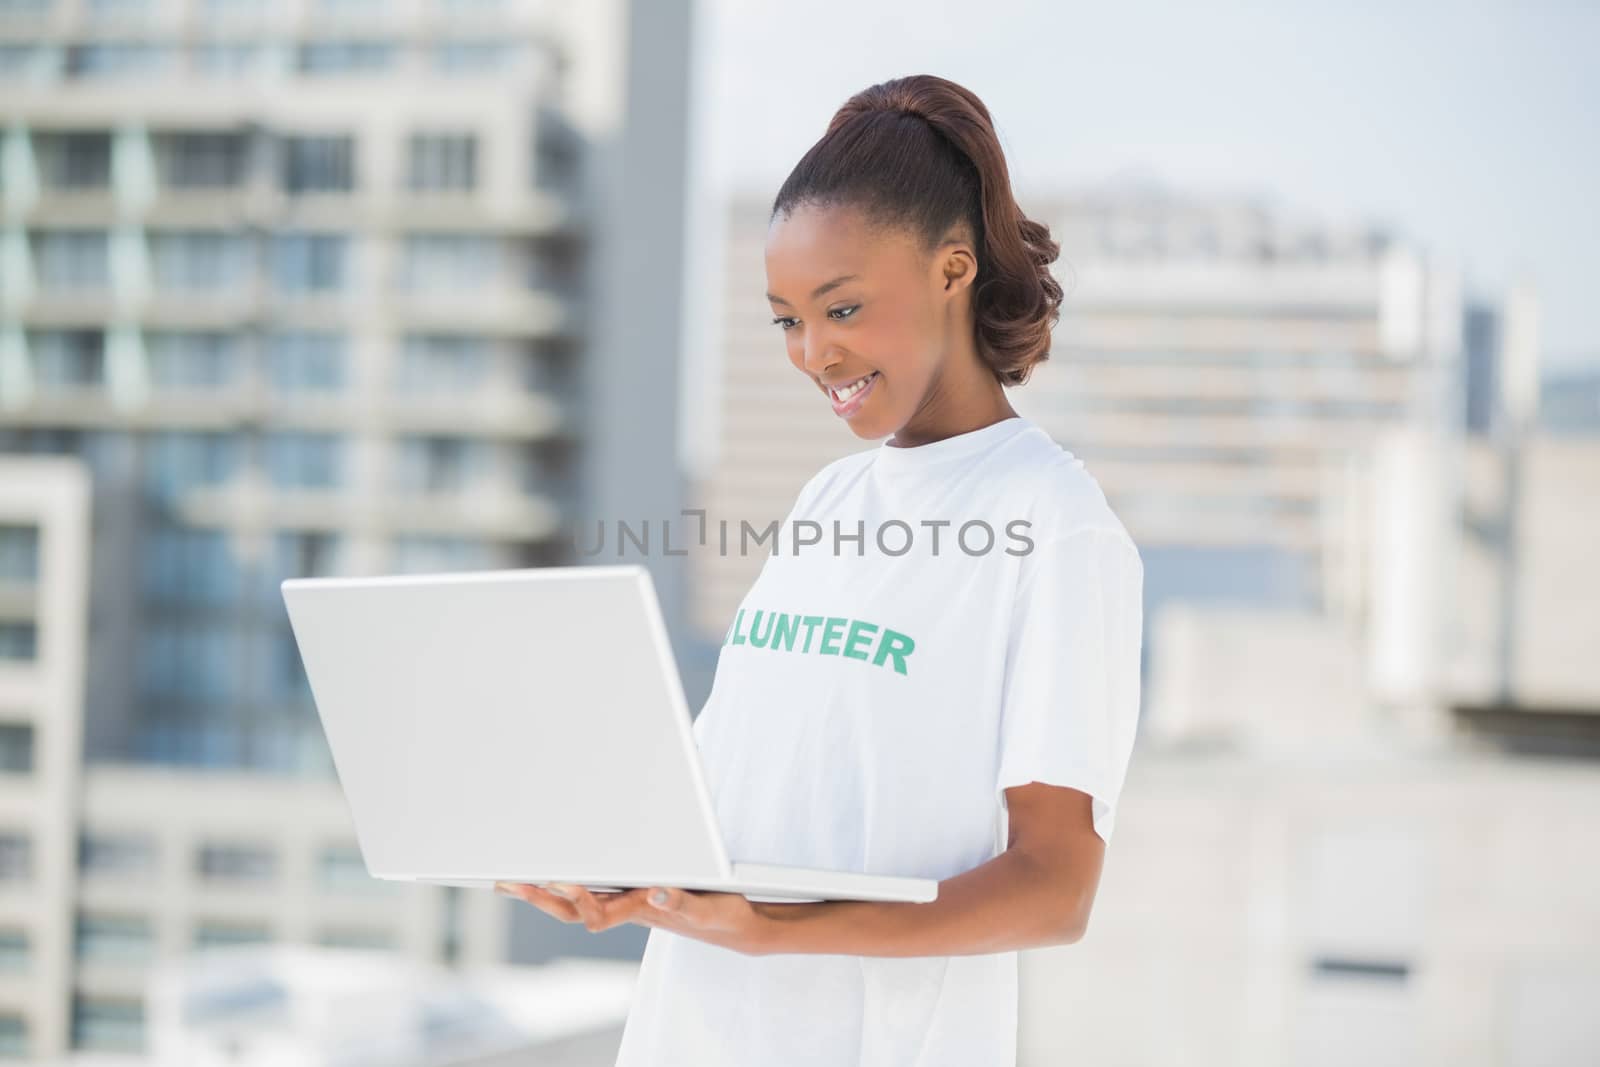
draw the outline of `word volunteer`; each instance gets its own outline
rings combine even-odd
[[[723,642],[723,646],[749,645],[776,651],[811,653],[815,636],[815,653],[858,659],[877,667],[887,666],[901,675],[907,674],[906,662],[915,648],[914,640],[904,633],[864,620],[833,616],[799,615],[761,610],[755,610],[747,630],[744,625],[746,609],[740,608]]]

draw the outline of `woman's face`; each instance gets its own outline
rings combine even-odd
[[[771,223],[765,249],[768,297],[793,365],[812,381],[822,400],[861,438],[877,439],[897,432],[911,420],[929,421],[941,407],[960,407],[965,378],[978,367],[972,350],[969,289],[977,267],[969,244],[954,240],[927,256],[908,232],[869,229],[864,216],[854,209],[803,206]],[[840,396],[833,388],[857,390]]]

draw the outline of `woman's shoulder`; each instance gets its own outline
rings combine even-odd
[[[1028,517],[1034,537],[1049,540],[1063,538],[1091,529],[1132,542],[1131,536],[1088,463],[1037,426],[1018,437],[1019,448],[1008,467],[1010,474],[1005,488],[1010,509]]]

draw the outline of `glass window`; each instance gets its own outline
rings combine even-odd
[[[140,1052],[144,1045],[144,1017],[142,1000],[104,997],[75,994],[72,1003],[71,1041],[75,1049]]]
[[[31,724],[19,723],[0,724],[0,774],[27,774],[32,772],[34,763],[34,729]]]
[[[499,71],[510,65],[518,50],[517,46],[509,42],[493,40],[450,40],[437,43],[431,48],[432,66],[437,72],[454,75],[480,75]]]
[[[477,137],[470,133],[412,134],[409,144],[409,165],[407,175],[407,187],[414,191],[425,192],[448,191],[470,191],[476,187]]]
[[[271,846],[236,843],[208,843],[201,846],[197,855],[197,872],[201,878],[208,880],[262,882],[273,880],[276,873],[276,856]]]
[[[0,528],[0,582],[24,584],[35,584],[39,576],[39,528],[35,525],[2,524]]]
[[[392,548],[392,567],[399,573],[433,573],[479,569],[495,566],[495,557],[491,546],[486,542],[463,537],[444,535],[401,535],[394,540]]]
[[[264,923],[240,922],[209,920],[200,922],[196,927],[194,943],[195,947],[200,948],[269,943],[273,940],[270,926]]]
[[[42,175],[47,188],[59,190],[107,189],[110,185],[112,158],[110,131],[83,131],[76,132],[42,133],[37,138]]]
[[[487,443],[464,437],[433,435],[408,435],[397,438],[393,485],[395,489],[405,492],[456,492],[465,489],[481,472],[487,461]]]
[[[58,387],[86,387],[103,385],[105,380],[104,335],[101,330],[46,330],[35,333],[29,342],[35,384],[42,389]]]
[[[358,846],[351,844],[325,846],[318,852],[316,872],[319,885],[323,888],[335,891],[384,892],[398,888],[398,883],[374,878],[368,872]]]
[[[244,236],[219,232],[196,231],[156,233],[149,237],[155,286],[164,290],[214,290],[236,288],[247,280],[249,272],[249,241]]]
[[[166,496],[195,488],[217,487],[233,477],[239,457],[239,442],[235,437],[220,431],[162,431],[150,435],[145,452],[145,486],[147,491],[158,496]]]
[[[238,372],[238,356],[235,336],[221,331],[201,331],[197,332],[158,332],[147,335],[146,348],[152,384],[161,389],[214,389],[233,385]]]
[[[290,194],[314,192],[349,192],[355,185],[354,139],[348,135],[287,136],[282,142],[283,186]]]
[[[244,687],[240,679],[244,665],[239,650],[240,635],[235,628],[223,627],[207,620],[159,619],[145,624],[139,636],[141,654],[137,667],[141,695],[149,699],[163,701],[224,702],[236,696]]]
[[[483,385],[487,380],[491,364],[491,343],[487,337],[463,335],[407,335],[403,340],[393,381],[397,391],[421,393],[470,391]]]
[[[150,763],[189,765],[207,767],[238,767],[242,743],[239,727],[231,722],[217,720],[214,716],[208,719],[163,714],[170,706],[170,702],[135,728],[135,748],[140,759]]]
[[[69,75],[87,78],[116,78],[159,73],[172,67],[175,54],[171,46],[142,41],[100,41],[71,46],[67,53],[67,71]]]
[[[38,659],[37,641],[38,637],[37,624],[31,621],[0,621],[0,661],[30,662]]]
[[[154,954],[154,935],[150,921],[143,917],[81,914],[77,917],[75,931],[75,954],[78,961],[127,965],[139,965],[148,962]]]
[[[397,946],[397,941],[392,931],[373,928],[340,926],[325,928],[316,936],[317,943],[326,947],[368,950],[394,950]]]
[[[274,536],[270,560],[262,572],[265,578],[264,593],[275,602],[281,599],[280,583],[288,578],[333,576],[339,569],[340,539],[337,534],[321,531],[278,531]]]
[[[296,65],[301,72],[310,74],[363,73],[382,71],[392,64],[394,47],[387,42],[366,40],[310,41],[299,46]]]
[[[0,831],[0,882],[9,881],[26,881],[33,877],[33,841],[24,831]]]
[[[109,282],[109,234],[103,230],[61,230],[37,232],[34,236],[34,256],[36,273],[41,289],[54,290],[103,289]]]
[[[27,1021],[23,1016],[10,1011],[0,1011],[0,1055],[21,1058],[30,1055]],[[4,939],[7,935],[0,932],[0,971],[6,971]]]
[[[220,530],[169,527],[155,529],[143,543],[142,587],[146,598],[159,603],[188,602],[222,605],[232,602],[239,594],[239,568],[228,533]]]
[[[249,42],[225,41],[211,41],[195,44],[191,52],[191,69],[202,75],[216,77],[236,77],[252,73],[260,64],[264,51],[260,45]]]
[[[9,973],[13,974],[26,971],[29,967],[31,951],[29,932],[25,927],[2,927],[0,931],[0,973]]]
[[[270,481],[275,486],[283,488],[337,488],[341,483],[342,440],[333,433],[272,433],[266,440],[266,457]]]
[[[0,42],[0,80],[25,80],[39,77],[44,72],[44,65],[50,54],[45,48],[29,43]],[[0,0],[0,11],[4,11],[4,2]]]
[[[500,267],[501,244],[497,237],[479,234],[410,234],[403,239],[399,283],[402,289],[476,291],[493,284]]]
[[[285,392],[326,391],[343,389],[345,382],[345,338],[338,334],[322,332],[296,331],[272,335],[267,343],[268,380],[274,389]]]
[[[153,874],[157,867],[158,853],[155,839],[147,835],[134,832],[86,832],[79,837],[79,867],[83,877],[142,878]]]
[[[248,142],[242,134],[227,132],[184,132],[166,135],[158,140],[158,156],[161,166],[161,180],[165,186],[175,189],[208,189],[237,187],[244,181]]]
[[[273,275],[276,288],[285,293],[328,292],[342,288],[346,239],[344,235],[328,234],[289,233],[276,235],[273,240]]]

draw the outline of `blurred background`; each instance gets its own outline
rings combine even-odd
[[[994,113],[1022,207],[1060,239],[1066,301],[1051,358],[1011,402],[1086,462],[1141,547],[1146,566],[1142,728],[1088,937],[1076,945],[1022,954],[1021,1064],[1570,1066],[1600,1063],[1600,573],[1600,215],[1589,201],[1600,184],[1600,8],[1592,4],[1234,5],[670,0],[0,0],[0,1056],[32,1063],[610,1065],[647,930],[629,926],[595,936],[489,894],[371,880],[338,788],[277,586],[282,578],[563,565],[584,520],[668,520],[687,507],[762,527],[826,461],[865,447],[794,372],[763,296],[765,214],[778,185],[850,93],[892,76],[936,72],[974,89]],[[708,694],[718,643],[761,559],[703,549],[649,556],[694,710]]]

